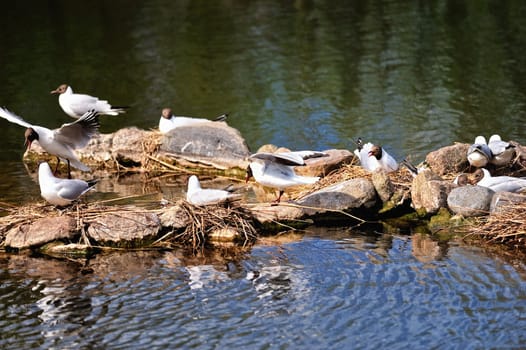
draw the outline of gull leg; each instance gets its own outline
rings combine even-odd
[[[279,194],[275,201],[272,203],[276,204],[280,203],[281,196],[282,196],[284,192],[283,190],[279,190]]]
[[[57,158],[57,163],[53,174],[56,175],[57,173],[60,162],[60,158],[58,156]]]
[[[67,162],[68,168],[68,179],[71,179],[71,175],[70,171],[71,173],[70,166],[70,162],[68,158]]]

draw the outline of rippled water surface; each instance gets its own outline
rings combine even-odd
[[[163,252],[131,252],[98,256],[84,264],[16,255],[1,256],[0,328],[2,332],[0,347],[14,349],[35,347],[46,348],[197,348],[201,349],[240,348],[260,349],[271,348],[309,349],[376,348],[507,348],[523,346],[526,340],[526,276],[523,264],[514,265],[488,255],[479,249],[448,243],[438,243],[416,235],[412,238],[401,236],[352,234],[347,231],[322,231],[270,240],[249,249],[225,249],[209,252],[203,257],[194,257],[179,251]]]
[[[518,1],[313,1],[59,1],[14,1],[3,4],[0,31],[0,103],[33,123],[54,127],[70,121],[49,91],[66,82],[78,91],[109,99],[113,104],[133,106],[124,116],[101,118],[103,133],[134,125],[145,129],[157,127],[161,107],[170,106],[177,114],[210,117],[229,111],[229,124],[239,130],[253,151],[267,142],[295,149],[351,148],[357,136],[381,144],[398,159],[422,160],[427,152],[454,142],[471,142],[476,135],[500,134],[526,145],[526,89],[526,2]],[[438,243],[423,237],[319,229],[300,236],[265,241],[249,249],[220,249],[196,257],[184,252],[135,252],[104,254],[83,262],[10,254],[1,255],[0,349],[172,348],[340,349],[349,348],[520,348],[526,345],[526,290],[524,264],[505,261],[485,251],[451,242]],[[22,164],[23,128],[0,119],[0,201],[18,205],[40,198],[35,176]],[[184,196],[184,179],[174,176],[151,178],[141,175],[104,179],[88,200],[143,195],[146,200]]]

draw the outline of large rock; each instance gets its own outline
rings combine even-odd
[[[191,162],[195,162],[213,166],[220,169],[225,169],[237,167],[244,169],[248,166],[247,157],[251,154],[244,139],[238,131],[223,122],[212,122],[200,125],[190,126],[177,128],[162,136],[161,141],[160,151],[166,153],[175,155]]]
[[[490,213],[499,213],[505,211],[511,206],[522,203],[526,203],[526,195],[522,194],[507,192],[497,192],[492,198],[490,205]]]
[[[305,161],[306,165],[304,166],[295,167],[295,172],[300,175],[307,176],[326,176],[331,172],[339,168],[343,165],[351,163],[353,159],[353,153],[347,150],[341,149],[332,149],[323,151],[325,153],[329,155],[325,157],[310,158]]]
[[[266,204],[259,205],[251,209],[257,220],[262,223],[276,222],[286,222],[298,220],[323,214],[333,213],[340,216],[342,211],[348,212],[357,209],[369,209],[377,204],[377,197],[375,189],[373,185],[369,180],[362,178],[354,178],[322,189],[312,193],[290,204],[284,203],[282,205],[270,206]]]
[[[413,207],[417,210],[424,209],[427,214],[436,214],[440,208],[447,206],[447,197],[452,188],[456,186],[451,182],[444,181],[429,169],[425,169],[418,174],[413,180],[411,188],[411,195]]]
[[[11,248],[21,249],[41,246],[47,243],[57,240],[69,240],[74,238],[78,233],[76,225],[76,220],[72,217],[64,215],[62,216],[41,218],[27,224],[23,224],[8,231],[5,240],[5,246]]]
[[[469,163],[467,160],[467,152],[470,145],[462,143],[457,143],[453,145],[444,147],[429,153],[426,157],[426,162],[429,166],[436,174],[441,175],[464,172],[469,167]]]
[[[488,188],[480,186],[467,185],[467,186],[458,187],[452,190],[447,199],[447,203],[451,211],[465,217],[470,217],[486,215],[489,213],[490,205],[493,196],[495,192]]]
[[[155,213],[141,212],[128,212],[124,211],[120,213],[112,213],[104,214],[88,222],[89,226],[87,232],[88,237],[93,240],[102,245],[120,245],[127,246],[144,245],[145,241],[153,240],[161,229],[161,223],[159,218]]]

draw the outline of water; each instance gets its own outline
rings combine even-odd
[[[193,348],[206,349],[229,348],[270,349],[415,348],[510,348],[523,346],[526,339],[526,277],[524,264],[515,265],[490,257],[480,249],[449,243],[438,243],[416,235],[412,238],[404,236],[351,234],[347,231],[321,230],[285,238],[247,249],[219,249],[197,258],[180,251],[162,252],[131,252],[100,255],[85,264],[6,254],[0,260],[2,274],[0,318],[1,333],[0,348],[11,349],[36,347],[66,349]]]
[[[177,114],[210,117],[229,111],[229,124],[240,130],[252,150],[268,142],[294,149],[354,148],[352,141],[358,137],[381,144],[398,159],[408,156],[417,163],[430,151],[455,142],[471,142],[477,134],[498,134],[525,144],[526,82],[526,3],[522,1],[279,1],[28,1],[3,3],[4,18],[0,27],[0,103],[33,123],[54,127],[71,120],[59,108],[56,96],[48,93],[62,83],[70,83],[75,90],[109,99],[112,104],[133,106],[125,116],[102,118],[102,132],[111,132],[126,126],[156,128],[161,108],[169,105]],[[178,251],[159,253],[133,252],[98,256],[83,266],[75,262],[14,255],[2,255],[0,330],[2,348],[322,348],[496,348],[525,346],[525,276],[523,263],[505,261],[484,251],[452,242],[437,243],[420,237],[322,229],[286,243],[269,242],[243,251],[215,251],[198,258]],[[19,204],[40,199],[38,187],[22,163],[23,128],[0,119],[0,201]],[[104,179],[92,198],[111,198],[139,194],[149,198],[178,198],[184,194],[180,177],[150,179],[139,176]]]

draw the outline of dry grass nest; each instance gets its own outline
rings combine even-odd
[[[474,236],[488,242],[493,242],[504,243],[509,246],[513,246],[522,250],[526,250],[526,203],[511,203],[501,208],[498,212],[479,219],[477,223],[468,228],[469,233],[465,237]]]
[[[235,241],[240,241],[246,244],[254,242],[257,238],[257,231],[255,227],[252,215],[245,209],[239,206],[236,202],[232,202],[223,204],[202,206],[195,206],[186,201],[182,200],[176,203],[176,204],[182,212],[181,214],[186,215],[188,222],[185,228],[182,232],[171,232],[160,238],[156,243],[174,243],[181,244],[192,247],[193,249],[202,248],[208,240],[210,234],[230,233],[238,237]]]

